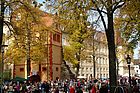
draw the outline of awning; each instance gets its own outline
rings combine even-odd
[[[129,74],[127,73],[126,72],[125,74],[121,76],[125,77],[129,77]]]
[[[84,76],[79,76],[76,78],[82,79],[86,79],[86,77]]]
[[[13,81],[26,81],[27,79],[20,77],[15,77],[15,78],[11,80]]]

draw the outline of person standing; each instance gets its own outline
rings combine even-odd
[[[106,84],[107,83],[102,83],[101,86],[100,90],[99,88],[99,93],[108,93],[108,88]]]
[[[70,93],[75,93],[75,89],[74,86],[70,86]]]
[[[80,85],[77,89],[77,92],[75,93],[83,93],[83,90],[82,90]]]
[[[56,87],[54,93],[59,93],[59,91],[58,87]]]
[[[93,85],[91,91],[91,93],[96,93],[96,89],[95,85]]]
[[[67,93],[67,89],[68,87],[66,81],[64,84],[64,93]]]

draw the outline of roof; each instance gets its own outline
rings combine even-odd
[[[95,36],[94,34],[94,39],[101,42],[107,42],[107,40],[105,32],[100,31],[96,31]]]
[[[140,59],[134,59],[134,65],[139,65],[140,63]]]

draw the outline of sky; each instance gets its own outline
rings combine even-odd
[[[139,57],[139,51],[138,51],[140,48],[138,44],[138,46],[135,50],[134,48],[134,54],[133,58],[136,59],[140,58]]]
[[[45,0],[36,0],[39,2],[43,2]]]
[[[42,5],[40,9],[44,11],[45,11],[46,7],[45,9],[45,5],[43,5],[43,7]],[[41,3],[46,0],[36,0],[37,2]]]

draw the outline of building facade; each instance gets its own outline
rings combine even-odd
[[[84,76],[88,78],[94,77],[95,78],[103,78],[101,79],[109,78],[109,69],[108,54],[108,49],[106,40],[105,33],[103,32],[96,31],[96,33],[94,35],[94,39],[92,39],[88,40],[89,44],[88,42],[88,48],[87,46],[86,52],[88,52],[87,55],[88,53],[86,60],[82,61],[81,60],[80,66],[80,70],[79,74],[80,76]]]
[[[117,60],[118,64],[118,68],[117,66],[118,70],[118,76],[129,77],[129,71],[127,62],[125,58],[125,55],[122,54],[121,56],[123,57],[118,57],[118,62]],[[131,60],[130,69],[130,74],[132,77],[136,75],[134,62],[135,61]],[[122,49],[122,51],[123,51],[123,50]],[[132,57],[132,59],[133,59],[133,58]]]
[[[61,69],[62,57],[61,53],[62,47],[62,39],[61,41],[62,36],[61,31],[56,27],[54,19],[55,16],[53,15],[48,14],[44,13],[43,12],[42,20],[43,18],[42,22],[45,26],[49,28],[51,30],[49,31],[46,30],[46,40],[44,46],[45,44],[46,56],[45,54],[45,59],[42,59],[44,60],[40,62],[32,61],[31,59],[30,66],[30,75],[29,77],[33,75],[39,75],[42,81],[49,80],[53,80],[60,79],[61,73]],[[12,74],[11,78],[19,77],[28,78],[27,75],[27,62],[26,55],[21,62],[16,63],[10,59],[9,59],[11,63],[10,62],[11,76]],[[15,50],[16,53],[16,49],[14,49],[13,48],[13,52]],[[51,29],[54,29],[53,32]],[[5,68],[3,69],[6,69],[6,65]],[[10,43],[9,44],[10,46]]]
[[[135,64],[134,69],[137,77],[138,75],[140,78],[140,59],[138,58],[139,59],[134,59],[134,66]]]

